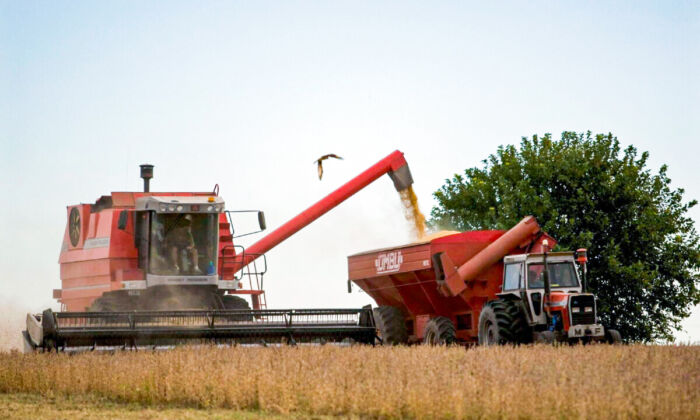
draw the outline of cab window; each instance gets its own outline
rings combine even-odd
[[[503,291],[511,290],[515,290],[520,288],[520,284],[521,272],[522,263],[515,263],[511,264],[506,264],[504,271],[504,284]]]
[[[564,287],[578,287],[578,281],[573,264],[570,262],[557,262],[548,264],[548,271],[551,288]],[[544,265],[541,263],[532,263],[528,265],[528,287],[531,289],[544,287]]]

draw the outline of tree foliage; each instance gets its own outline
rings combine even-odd
[[[502,146],[485,160],[483,167],[466,169],[463,175],[457,174],[434,194],[438,204],[432,211],[432,225],[462,229],[509,229],[526,215],[534,215],[544,230],[559,240],[559,249],[587,248],[589,252],[589,287],[599,298],[599,312],[604,323],[617,327],[626,339],[644,341],[672,339],[672,330],[679,328],[680,322],[700,300],[700,252],[698,235],[687,212],[697,201],[683,202],[684,189],[672,189],[665,164],[655,175],[647,168],[648,152],[639,153],[632,145],[622,150],[618,139],[611,134],[597,135],[563,132],[560,140],[553,140],[551,136],[523,138],[520,147]]]

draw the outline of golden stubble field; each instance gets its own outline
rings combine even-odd
[[[153,352],[84,353],[80,355],[0,353],[0,393],[44,396],[48,398],[88,396],[114,402],[166,407],[220,408],[294,415],[335,415],[398,418],[700,418],[700,346],[620,346],[592,345],[588,346],[533,346],[489,348],[371,347],[302,347],[292,348],[202,347]]]

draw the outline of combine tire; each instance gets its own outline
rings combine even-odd
[[[438,345],[450,345],[456,343],[456,332],[455,327],[451,320],[445,317],[440,316],[430,319],[426,325],[423,343],[433,346]]]
[[[116,292],[107,292],[95,300],[88,309],[90,312],[116,312],[133,311],[135,308],[135,298],[124,293]]]
[[[384,345],[392,345],[405,344],[408,340],[408,334],[403,315],[399,309],[391,306],[379,306],[373,310],[375,322],[379,335]]]
[[[224,309],[229,310],[250,310],[250,306],[248,302],[244,299],[238,296],[232,295],[223,295],[222,300],[224,305]]]
[[[622,339],[621,335],[618,330],[612,329],[607,329],[606,328],[605,333],[606,342],[609,344],[615,345],[622,344]]]
[[[250,310],[250,306],[248,302],[244,299],[238,296],[232,295],[224,295],[221,299],[223,303],[225,310]],[[241,314],[243,315],[237,315],[226,318],[231,321],[253,321],[253,314]]]
[[[492,345],[515,344],[526,342],[526,328],[525,321],[517,302],[510,300],[496,299],[485,304],[479,317],[478,341],[480,345]]]

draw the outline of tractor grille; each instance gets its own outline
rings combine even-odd
[[[570,309],[572,325],[586,325],[595,324],[596,319],[594,295],[575,295],[570,298]],[[586,312],[586,308],[590,308],[590,311]]]

